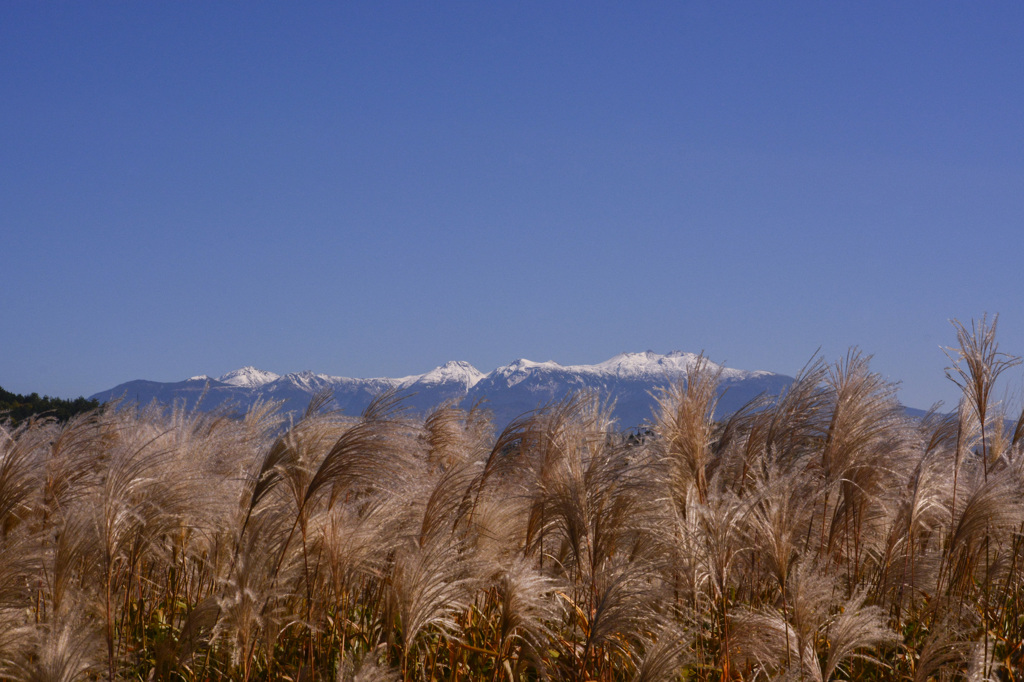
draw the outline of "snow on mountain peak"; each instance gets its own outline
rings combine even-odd
[[[400,388],[406,389],[415,385],[424,386],[436,386],[444,384],[460,384],[467,390],[471,388],[486,375],[467,362],[463,361],[449,361],[424,374],[407,376],[394,380]]]
[[[280,375],[250,366],[247,366],[242,368],[228,373],[220,377],[218,381],[231,385],[248,388],[257,388],[263,385],[279,379]]]
[[[444,364],[418,377],[417,381],[422,383],[435,384],[450,382],[457,382],[462,383],[469,389],[486,375],[467,362],[463,361],[449,361]]]
[[[630,352],[622,353],[598,364],[567,368],[575,370],[588,370],[599,373],[612,375],[622,378],[684,377],[694,369],[702,355],[675,350],[665,354],[659,354],[649,350],[642,352]],[[710,371],[719,372],[722,380],[741,379],[769,374],[765,372],[751,372],[728,368],[710,361],[704,356],[705,365]]]
[[[621,376],[642,376],[661,375],[678,376],[685,375],[694,369],[702,356],[698,354],[675,350],[663,355],[649,350],[642,353],[623,353],[593,367]],[[724,367],[709,360],[707,356],[703,356],[705,367],[712,372],[720,372],[720,378],[724,380],[736,380],[768,375],[770,372],[758,371],[748,371]]]
[[[562,369],[561,365],[553,361],[539,362],[532,361],[524,358],[521,358],[498,370],[507,370],[508,373],[525,371],[536,368],[543,369]]]
[[[509,387],[515,386],[534,373],[535,370],[544,371],[556,371],[566,369],[562,366],[552,361],[542,362],[531,361],[524,358],[520,358],[507,365],[495,369],[489,376],[502,377]]]
[[[298,372],[290,373],[280,378],[284,384],[293,386],[300,389],[311,393],[315,393],[340,381],[344,381],[344,379],[339,377],[334,377],[324,374],[316,373],[310,370],[306,370]]]
[[[638,377],[686,374],[695,363],[698,356],[690,353],[683,353],[676,351],[663,355],[649,350],[644,352],[630,353],[621,353],[606,361],[592,366],[598,372],[611,374],[621,377]]]

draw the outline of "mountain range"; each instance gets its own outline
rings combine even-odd
[[[142,405],[155,401],[165,404],[182,404],[189,409],[210,410],[230,405],[242,412],[257,401],[281,401],[283,411],[303,411],[313,395],[329,388],[339,409],[350,415],[358,415],[376,395],[394,388],[404,399],[404,406],[421,414],[442,403],[453,402],[468,407],[480,401],[493,413],[495,424],[500,428],[524,413],[579,390],[592,390],[615,404],[613,415],[621,429],[633,428],[651,420],[658,391],[686,377],[698,360],[699,355],[677,351],[662,355],[649,351],[640,353],[624,353],[594,365],[564,365],[520,359],[485,374],[466,362],[451,361],[426,373],[399,378],[352,378],[331,376],[306,371],[281,375],[247,366],[215,378],[201,374],[179,382],[131,381],[90,396],[102,402],[119,399]],[[729,414],[760,394],[777,395],[792,383],[793,378],[772,372],[731,369],[709,363],[710,368],[721,372],[717,416]]]

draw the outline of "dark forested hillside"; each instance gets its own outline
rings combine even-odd
[[[99,401],[82,397],[70,400],[45,396],[41,397],[34,392],[27,396],[9,392],[0,387],[0,421],[9,420],[16,424],[34,415],[40,415],[51,416],[62,422],[67,421],[70,417],[82,412],[97,408]]]

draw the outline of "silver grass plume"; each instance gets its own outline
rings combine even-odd
[[[527,559],[517,558],[507,565],[495,568],[495,572],[487,581],[496,596],[497,621],[496,626],[498,663],[507,659],[511,650],[518,648],[539,668],[543,666],[543,653],[554,635],[549,626],[560,615],[557,602],[554,597],[558,584],[555,580],[538,572]]]
[[[862,590],[846,600],[837,598],[829,577],[811,564],[802,561],[797,567],[790,582],[789,614],[768,606],[759,610],[745,610],[735,614],[736,647],[733,653],[738,662],[754,662],[762,671],[772,674],[783,673],[789,680],[804,676],[820,682],[831,679],[842,664],[854,658],[875,659],[868,653],[881,645],[895,642],[895,635],[886,628],[883,610],[876,606],[865,606],[866,595]]]
[[[98,664],[102,657],[102,641],[90,624],[72,617],[65,618],[57,625],[26,628],[21,654],[4,666],[4,677],[21,682],[73,682],[93,678],[98,671]]]
[[[401,678],[401,672],[392,668],[386,664],[380,662],[383,647],[379,647],[373,651],[352,660],[346,658],[339,661],[335,678],[335,682],[398,682]]]
[[[691,656],[693,633],[675,624],[668,624],[658,627],[641,645],[642,651],[631,682],[674,682],[679,679],[681,669]]]
[[[686,490],[691,486],[696,488],[699,502],[703,503],[707,496],[707,468],[710,463],[711,450],[715,433],[714,414],[717,403],[717,389],[722,369],[714,369],[704,356],[700,355],[687,373],[685,378],[663,390],[657,398],[657,411],[655,429],[659,436],[658,443],[669,466],[670,476],[677,492],[676,499],[680,501],[686,499]]]

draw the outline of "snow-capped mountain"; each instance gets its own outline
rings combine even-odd
[[[445,364],[432,370],[426,374],[405,378],[400,385],[404,388],[415,386],[433,386],[441,384],[462,385],[467,390],[471,388],[486,375],[467,362],[461,361],[450,361]]]
[[[540,405],[559,399],[576,390],[595,390],[603,397],[615,403],[614,416],[623,428],[631,428],[651,419],[658,391],[686,377],[696,364],[699,355],[677,351],[664,355],[649,351],[642,353],[623,353],[599,364],[562,366],[554,362],[537,362],[521,359],[493,371],[476,383],[468,393],[467,400],[485,399],[495,414],[509,420]],[[711,371],[721,370],[720,395],[717,411],[719,415],[732,413],[760,394],[779,395],[792,381],[792,377],[761,371],[754,372],[725,368],[708,362]]]
[[[152,401],[208,410],[230,403],[242,411],[257,401],[281,401],[286,411],[302,411],[313,395],[328,388],[333,393],[337,407],[347,414],[359,414],[371,400],[385,390],[396,389],[409,409],[422,413],[449,400],[467,407],[481,400],[492,413],[499,429],[517,416],[579,390],[593,390],[615,404],[614,415],[622,428],[631,428],[651,419],[657,391],[687,376],[699,359],[698,355],[676,351],[663,355],[648,351],[641,353],[624,353],[594,365],[564,365],[520,359],[485,374],[466,362],[451,361],[424,374],[398,378],[356,378],[336,377],[307,371],[280,375],[248,366],[214,379],[202,374],[180,382],[164,383],[140,380],[129,382],[90,397],[105,402],[116,398],[145,405]],[[791,377],[764,371],[746,371],[709,364],[712,370],[720,370],[719,415],[731,413],[759,394],[778,395],[793,381]]]
[[[247,366],[242,368],[228,373],[218,378],[219,382],[235,386],[250,388],[257,388],[280,378],[280,375],[250,366]]]

